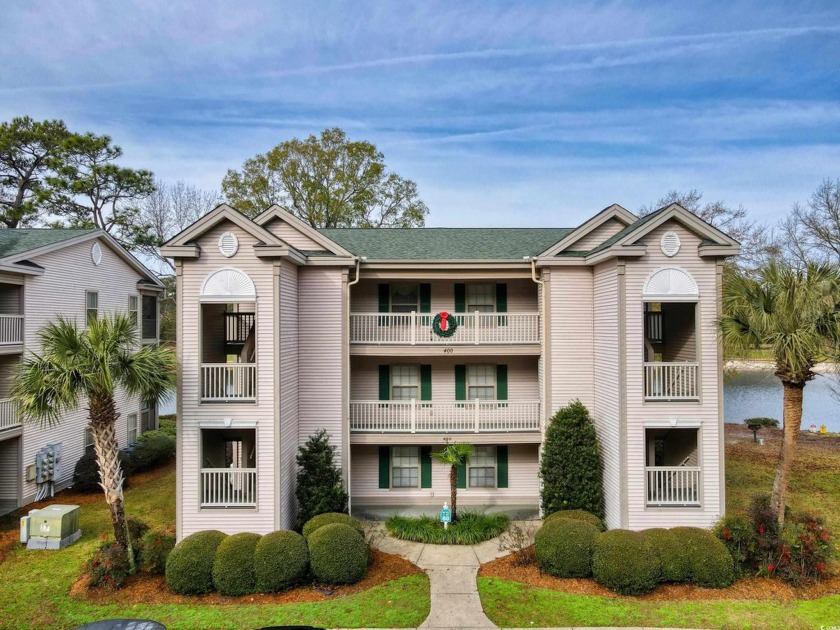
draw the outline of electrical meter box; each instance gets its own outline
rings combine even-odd
[[[28,529],[27,549],[60,549],[78,540],[81,536],[81,531],[79,527],[80,505],[53,505],[42,509],[30,511],[29,515],[21,519],[21,542],[24,542],[24,529]]]

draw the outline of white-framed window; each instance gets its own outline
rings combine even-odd
[[[138,414],[134,413],[127,416],[127,439],[129,445],[137,441],[138,435]]]
[[[84,447],[85,453],[93,452],[94,448],[94,441],[92,431],[90,427],[86,426],[84,430]]]
[[[420,400],[420,369],[419,365],[392,365],[390,370],[391,374],[391,400]]]
[[[420,446],[393,446],[391,450],[392,484],[392,488],[417,488],[420,484]]]
[[[466,311],[470,313],[477,311],[481,312],[492,313],[496,311],[496,288],[494,284],[488,283],[480,284],[466,284]]]
[[[476,446],[474,453],[468,463],[468,484],[470,488],[496,488],[497,474],[496,469],[497,465],[496,446]]]
[[[98,310],[99,306],[98,299],[99,294],[95,291],[86,291],[86,321],[98,318]]]
[[[392,284],[390,288],[391,310],[392,313],[402,313],[419,312],[419,284]]]
[[[152,295],[142,295],[142,320],[141,333],[142,339],[153,339],[157,338],[158,314],[158,301],[156,296]]]
[[[132,295],[128,297],[128,314],[131,320],[138,329],[140,324],[139,315],[139,299],[137,295]]]
[[[467,370],[467,398],[470,400],[480,399],[481,400],[496,400],[496,365],[468,365]]]

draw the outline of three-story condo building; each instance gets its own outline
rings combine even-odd
[[[201,529],[266,532],[294,525],[296,451],[309,436],[325,427],[336,447],[354,514],[392,512],[411,505],[437,510],[449,494],[448,471],[429,457],[449,439],[474,443],[477,452],[457,477],[462,505],[536,510],[539,503],[539,457],[547,421],[559,408],[578,398],[591,410],[602,448],[608,526],[636,528],[681,524],[708,526],[724,511],[721,356],[716,332],[723,260],[739,252],[736,241],[674,204],[641,218],[614,204],[576,228],[505,228],[315,229],[275,206],[252,220],[223,204],[171,240],[163,251],[177,263],[177,335],[180,360],[177,505],[179,538]]]

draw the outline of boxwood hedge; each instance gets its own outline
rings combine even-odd
[[[169,555],[166,562],[166,581],[172,591],[181,594],[199,594],[211,592],[213,588],[213,567],[216,549],[228,535],[216,530],[209,530],[194,533],[178,543]]]
[[[239,533],[228,537],[221,542],[216,550],[215,558],[213,566],[213,583],[217,591],[222,595],[237,596],[254,593],[256,589],[256,582],[254,562],[255,549],[261,538],[259,534],[249,533]]]
[[[612,530],[598,535],[594,544],[592,564],[593,576],[597,582],[623,595],[640,595],[651,591],[659,584],[661,573],[661,563],[653,546],[642,533],[628,530]]]
[[[301,535],[291,531],[280,530],[264,535],[257,544],[254,551],[254,566],[257,592],[266,593],[278,592],[290,588],[304,579],[309,569],[309,553],[306,541]]]
[[[307,538],[320,527],[330,524],[339,523],[347,525],[351,527],[360,533],[364,537],[365,532],[361,522],[345,513],[331,512],[316,515],[303,525],[302,532],[303,536]]]
[[[546,521],[535,536],[535,552],[539,568],[546,573],[560,577],[571,578],[589,577],[592,573],[592,557],[593,545],[599,533],[598,528],[590,522],[575,519],[555,518]]]
[[[564,510],[552,513],[544,519],[544,523],[558,519],[568,519],[587,522],[595,526],[600,531],[604,531],[605,527],[603,521],[597,516],[584,510],[575,509],[573,510]]]
[[[317,528],[307,539],[309,550],[311,571],[317,581],[330,584],[354,583],[363,578],[367,570],[368,550],[364,538],[355,528],[342,523],[333,523]]]

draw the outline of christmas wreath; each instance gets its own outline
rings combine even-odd
[[[447,338],[451,337],[456,331],[458,327],[457,318],[446,312],[441,312],[434,317],[432,324],[433,332],[440,337]]]

